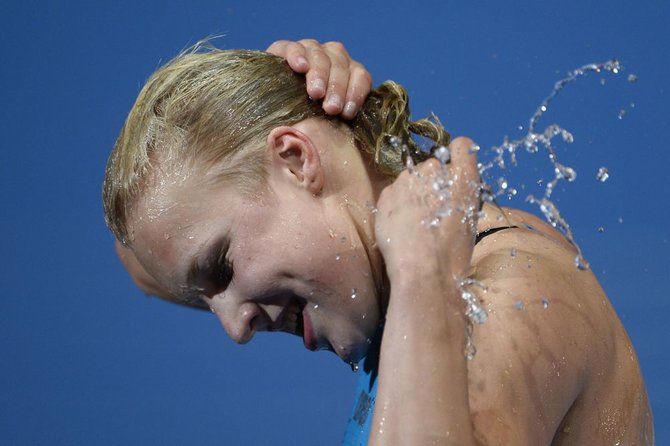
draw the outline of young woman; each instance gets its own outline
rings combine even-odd
[[[592,272],[574,267],[575,250],[557,231],[529,214],[481,202],[476,161],[468,138],[451,139],[441,126],[429,120],[410,121],[406,94],[400,86],[389,81],[369,94],[369,76],[338,44],[276,42],[270,49],[289,61],[261,52],[207,50],[180,55],[150,77],[127,118],[106,168],[104,203],[108,224],[121,243],[117,250],[136,281],[146,291],[177,302],[211,308],[233,340],[244,344],[259,330],[285,331],[302,337],[308,350],[329,349],[350,364],[365,359],[365,371],[346,444],[364,443],[375,444],[536,445],[653,444],[650,409],[635,353],[626,333]],[[410,137],[412,133],[432,139],[440,161],[421,151]]]

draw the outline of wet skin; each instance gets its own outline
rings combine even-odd
[[[503,226],[515,226],[487,237],[468,254],[466,263],[458,259],[433,267],[421,261],[421,268],[396,268],[400,264],[418,264],[410,255],[384,250],[385,266],[375,243],[381,225],[398,236],[407,235],[409,245],[423,242],[404,227],[383,221],[386,207],[374,213],[369,203],[379,203],[380,191],[390,183],[369,172],[346,132],[319,123],[303,122],[296,129],[268,138],[269,187],[250,199],[225,186],[212,190],[198,190],[194,175],[185,181],[168,179],[145,196],[135,211],[133,253],[126,262],[136,279],[145,273],[158,292],[174,301],[196,294],[211,306],[229,335],[237,342],[247,342],[257,330],[282,330],[300,334],[301,317],[313,332],[306,346],[331,349],[346,361],[358,360],[364,353],[383,311],[387,311],[380,369],[380,386],[374,426],[386,425],[383,435],[376,428],[371,442],[381,445],[413,440],[427,434],[441,440],[471,430],[461,444],[647,444],[652,442],[651,416],[637,359],[625,331],[593,274],[574,267],[575,250],[553,229],[535,217],[520,211],[485,206],[485,217],[477,221],[477,231]],[[465,361],[462,354],[464,320],[459,296],[442,279],[467,263],[467,272],[488,287],[477,291],[490,318],[473,330],[478,353],[473,361]],[[214,246],[235,267],[233,277],[217,269],[221,255],[205,256]],[[443,250],[456,249],[459,242],[453,235],[441,241]],[[442,312],[434,312],[435,297],[451,299]],[[394,292],[385,291],[384,265]],[[189,273],[195,260],[201,266],[196,273]],[[524,310],[514,305],[523,300]],[[449,370],[441,374],[431,370]]]

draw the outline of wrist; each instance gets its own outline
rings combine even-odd
[[[453,330],[459,330],[459,334],[465,327],[465,302],[461,297],[461,292],[457,281],[451,273],[433,269],[429,267],[423,268],[402,269],[398,271],[390,278],[391,290],[386,316],[387,328],[391,325],[412,331],[430,329],[437,337],[449,333],[453,334]]]

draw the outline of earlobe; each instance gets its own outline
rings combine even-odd
[[[283,126],[272,129],[267,139],[267,149],[270,162],[273,172],[278,173],[290,181],[306,189],[314,195],[318,195],[323,187],[323,169],[319,154],[311,138],[304,133],[290,126]]]

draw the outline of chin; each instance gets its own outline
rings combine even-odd
[[[347,364],[357,363],[366,356],[372,344],[373,336],[369,337],[366,336],[361,339],[355,341],[348,344],[336,344],[337,347],[334,346],[330,349]]]

